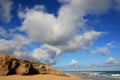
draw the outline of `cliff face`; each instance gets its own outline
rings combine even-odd
[[[20,59],[16,58],[13,56],[6,54],[0,54],[0,76],[12,75],[13,74],[26,75],[41,74],[50,74],[54,75],[65,76],[65,74],[61,72],[54,69],[48,65],[46,64],[44,64],[40,62],[35,62],[27,60]]]

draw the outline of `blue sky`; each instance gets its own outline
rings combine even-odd
[[[119,71],[120,69],[120,50],[119,52],[120,46],[120,36],[119,38],[120,30],[120,1],[118,0],[64,0],[0,0],[0,52],[3,53],[3,52],[14,55],[14,56],[22,58],[27,59],[38,61],[40,61],[51,65],[55,68],[64,71],[104,71],[102,70],[109,71]]]

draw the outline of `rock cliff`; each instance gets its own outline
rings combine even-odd
[[[14,56],[6,54],[0,54],[0,76],[5,76],[14,74],[23,75],[27,75],[42,74],[49,74],[62,76],[66,76],[67,75],[63,73],[54,69],[48,65],[46,64],[44,64],[40,62],[35,62],[27,60],[19,59],[20,58],[15,58]]]

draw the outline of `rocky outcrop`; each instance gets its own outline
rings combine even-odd
[[[16,63],[17,61],[13,56],[6,54],[0,54],[0,75],[4,75],[2,76],[8,75],[10,72],[13,73],[15,72],[11,72],[13,71],[15,67],[17,67]]]
[[[27,60],[20,59],[16,58],[13,56],[6,54],[0,54],[0,76],[12,75],[13,74],[26,75],[41,74],[49,74],[62,76],[66,76],[67,75],[63,73],[54,69],[51,67],[49,66],[51,65],[44,64],[40,62],[35,62]]]
[[[32,65],[28,62],[30,61],[26,61],[20,60],[19,63],[19,65],[16,69],[16,74],[25,75],[29,73],[30,65]]]
[[[67,75],[62,72],[58,71],[54,69],[49,65],[37,62],[33,62],[32,65],[33,69],[30,70],[34,70],[35,68],[35,72],[36,70],[38,74],[50,74],[62,76],[66,76]]]

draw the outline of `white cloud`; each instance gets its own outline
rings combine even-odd
[[[44,11],[39,11],[35,9],[36,5],[34,8],[30,9],[28,9],[24,15],[25,16],[24,20],[22,24],[21,30],[26,31],[29,35],[32,38],[43,43],[52,44],[52,45],[57,44],[64,44],[76,35],[81,28],[82,27],[86,25],[85,22],[87,21],[82,17],[89,13],[86,12],[88,11],[93,12],[94,15],[94,13],[96,14],[98,10],[98,13],[103,13],[101,12],[107,11],[109,2],[106,1],[108,0],[103,0],[97,1],[93,0],[89,1],[79,0],[70,0],[69,3],[69,4],[64,5],[59,9],[58,13],[58,17],[56,17],[52,14],[47,13]],[[103,6],[100,5],[102,4],[105,4],[103,9]],[[96,4],[95,6],[93,6],[93,3]],[[98,7],[95,7],[96,6]]]
[[[7,23],[9,23],[12,17],[11,15],[11,11],[13,3],[11,0],[0,0],[0,16],[1,20]]]
[[[62,51],[61,49],[54,46],[48,45],[49,44],[45,44],[40,47],[50,52],[56,53],[58,55],[63,52]]]
[[[25,37],[24,36],[15,34],[13,37],[13,39],[9,40],[4,39],[0,39],[0,48],[1,54],[3,52],[12,54],[18,57],[24,57],[22,56],[26,54],[27,55],[27,53],[25,53],[25,48],[24,50],[25,45],[26,45],[30,44],[31,40],[30,40]],[[27,58],[27,56],[25,57]],[[18,55],[18,53],[19,53],[19,54]]]
[[[86,32],[81,35],[77,35],[72,39],[65,44],[64,45],[60,45],[56,46],[57,48],[61,50],[62,53],[67,52],[69,52],[79,50],[88,50],[91,46],[92,45],[94,40],[103,33],[99,32],[91,31],[88,31]]]
[[[73,12],[77,14],[85,13],[100,14],[107,12],[108,9],[110,8],[111,2],[110,0],[98,0],[100,1],[96,0],[88,0],[90,1],[86,0],[58,0],[63,3],[69,3],[64,6],[62,6],[64,7],[60,9],[64,10],[68,10],[62,13],[64,13],[68,11],[69,10],[70,12],[70,9],[73,14]]]
[[[74,38],[70,41],[67,42],[69,43],[58,45],[53,45],[45,44],[41,45],[41,48],[38,48],[34,49],[33,54],[32,52],[32,57],[37,60],[44,60],[45,62],[49,62],[49,64],[51,64],[55,63],[56,57],[57,56],[63,53],[68,52],[74,51],[78,50],[87,49],[93,44],[93,41],[94,39],[102,34],[101,32],[90,31],[85,33],[84,34],[79,36],[75,36],[75,38]]]
[[[98,53],[104,55],[105,55],[110,53],[110,49],[114,47],[113,44],[113,42],[109,42],[111,43],[107,43],[105,46],[97,48],[96,50],[91,50],[91,53],[95,53],[94,54]]]
[[[73,59],[70,63],[69,65],[72,66],[77,66],[78,62],[77,61]]]
[[[55,45],[43,44],[42,47],[43,48],[52,52],[56,53],[56,55],[58,55],[62,53],[68,52],[72,52],[78,50],[88,50],[91,46],[92,45],[94,40],[99,36],[104,33],[100,32],[90,31],[88,31],[86,32],[81,35],[77,35],[72,39],[65,44],[57,45],[58,46]]]
[[[9,40],[4,39],[0,39],[0,53],[6,53],[11,54],[17,57],[25,59],[33,60],[42,61],[49,64],[54,64],[56,60],[55,59],[56,55],[57,55],[55,51],[54,50],[57,50],[53,48],[53,51],[51,48],[51,50],[47,50],[40,48],[36,48],[32,51],[34,52],[28,53],[30,52],[26,51],[26,48],[25,48],[28,44],[30,48],[31,45],[30,45],[32,41],[32,40],[23,36],[18,34],[15,34],[12,36],[13,38]]]
[[[24,22],[23,23],[23,27],[22,25],[21,30],[25,30],[30,36],[32,38],[35,40],[39,41],[43,43],[47,43],[45,42],[50,43],[51,43],[52,40],[54,42],[57,36],[56,33],[57,35],[57,31],[55,34],[54,30],[55,32],[56,19],[52,14],[48,14],[43,12],[33,10],[29,10],[26,14],[26,16],[24,17],[26,17]]]
[[[105,64],[114,64],[118,63],[116,59],[112,57],[108,58],[105,62]]]
[[[7,39],[14,36],[15,34],[16,36],[15,31],[17,29],[7,29],[6,31],[6,28],[0,26],[0,39],[2,39],[7,38]]]
[[[61,49],[67,52],[68,51],[83,50],[81,49],[88,50],[90,48],[93,43],[94,40],[101,35],[102,35],[102,32],[90,31],[88,31],[86,32],[81,35],[76,35],[72,40],[67,43],[67,45],[60,46]]]
[[[37,41],[39,41],[43,43],[54,44],[60,44],[61,41],[61,43],[63,42],[64,44],[64,41],[69,40],[67,39],[72,36],[69,35],[73,33],[72,31],[74,31],[69,27],[70,28],[65,28],[67,27],[63,25],[62,27],[60,23],[59,25],[57,18],[52,14],[49,14],[41,11],[37,11],[34,9],[30,9],[32,10],[28,10],[26,14],[25,19],[23,23],[23,27],[22,25],[21,30],[26,31],[29,35],[30,37]],[[69,31],[66,31],[67,30]]]
[[[80,64],[75,60],[73,59],[68,65],[64,66],[59,66],[55,68],[66,69],[70,68],[71,70],[71,68],[82,69],[93,68],[91,69],[97,68],[95,69],[99,68],[97,69],[103,69],[107,67],[107,68],[120,66],[120,60],[119,62],[116,58],[110,57],[101,64],[96,64],[98,63],[94,62],[87,64]]]
[[[93,53],[99,53],[105,55],[110,53],[109,49],[106,47],[100,47],[102,48],[98,48],[95,50],[90,52]]]
[[[36,48],[36,50],[35,48],[32,54],[32,56],[36,59],[40,60],[41,59],[45,59],[49,57],[49,54],[47,53],[48,52],[40,48]]]
[[[21,35],[16,35],[10,40],[0,39],[0,51],[8,51],[12,53],[18,57],[32,58],[36,60],[45,60],[43,61],[53,64],[51,63],[55,63],[55,57],[62,53],[74,51],[79,50],[86,50],[90,48],[93,44],[95,39],[96,39],[103,34],[105,34],[103,32],[99,32],[92,30],[85,30],[86,26],[87,19],[84,19],[84,16],[88,15],[86,14],[98,15],[102,14],[108,11],[110,4],[110,0],[59,0],[63,5],[59,8],[57,17],[53,14],[48,13],[45,11],[45,7],[42,5],[37,5],[31,9],[27,8],[26,7],[24,11],[20,11],[19,10],[18,15],[23,21],[21,26],[19,29],[19,30],[24,31],[28,34],[29,38],[27,38]],[[0,10],[0,14],[2,12],[0,15],[4,21],[8,23],[11,19],[11,15],[10,13],[13,2],[9,0],[0,0],[0,5],[2,6]],[[25,45],[29,45],[31,43],[31,39],[40,43],[41,43],[41,47],[37,48],[35,48],[31,54],[29,54],[25,51],[24,47]],[[5,36],[6,34],[6,32],[2,29],[0,29],[3,32],[0,32],[0,35]],[[78,61],[72,60],[71,65],[75,65],[78,63],[76,62]],[[98,50],[100,51],[105,51],[101,53],[103,53],[107,52],[107,49]]]
[[[3,37],[8,37],[8,32],[4,29],[1,27],[0,28],[0,36]]]
[[[23,25],[20,29],[24,31],[27,31],[28,35],[29,33],[30,38],[31,38],[35,40],[43,43],[44,48],[46,47],[48,50],[48,46],[53,49],[53,47],[57,49],[58,50],[57,53],[58,54],[62,52],[73,51],[80,49],[87,49],[93,44],[93,40],[98,37],[103,33],[101,32],[91,31],[87,31],[80,35],[76,33],[76,26],[71,24],[72,22],[71,20],[70,23],[66,22],[63,26],[59,26],[63,24],[59,22],[62,22],[62,20],[58,22],[58,19],[54,16],[51,14],[46,13],[38,11],[35,11],[34,9],[28,10],[27,14],[26,12],[25,22],[24,20]],[[67,19],[66,21],[68,21]]]
[[[52,54],[56,55],[49,59],[56,58],[55,56],[56,56],[62,53],[74,51],[78,50],[82,50],[82,49],[86,50],[90,48],[93,44],[95,39],[96,39],[103,34],[104,34],[103,32],[99,32],[92,30],[85,30],[86,26],[86,22],[87,20],[83,18],[85,15],[90,14],[99,15],[106,12],[109,8],[110,2],[106,0],[102,0],[98,1],[94,0],[89,1],[85,0],[68,0],[65,4],[61,6],[58,12],[58,16],[57,17],[52,14],[46,12],[44,7],[40,5],[38,5],[32,8],[33,9],[26,8],[26,10],[22,12],[21,11],[18,13],[19,17],[23,19],[23,21],[21,27],[20,26],[19,30],[24,31],[28,34],[29,37],[35,41],[42,43],[41,48],[37,49],[33,50],[33,54],[31,55],[35,58],[39,60],[40,59],[44,59],[45,61],[45,58],[41,57],[40,56],[36,57],[36,54],[46,53],[42,56],[47,57],[51,56],[51,54]],[[39,51],[37,52],[36,53],[36,50]],[[60,1],[63,2],[63,0]],[[40,53],[38,53],[38,52],[42,52]],[[94,5],[95,4],[97,5]],[[104,6],[101,6],[102,5]]]
[[[103,64],[98,64],[95,62],[94,62],[87,64],[80,64],[75,60],[73,59],[69,64],[69,65],[59,67],[61,66],[57,67],[59,68],[63,68],[61,69],[65,68],[66,69],[71,68],[75,68],[79,69],[82,68],[80,69],[90,68],[94,68],[92,69],[97,68],[101,69],[100,68],[102,69],[107,67],[107,68],[111,67],[115,67],[120,66],[120,62],[116,59],[112,57],[109,57],[109,58],[102,63]]]
[[[36,48],[35,50],[34,48],[33,54],[32,52],[31,57],[35,60],[42,61],[49,64],[53,64],[56,63],[55,56],[56,58],[56,54],[54,52],[50,52],[46,50],[40,48]]]
[[[111,67],[112,66],[120,66],[120,62],[118,62],[115,58],[111,57],[110,57],[104,62],[103,66]]]

